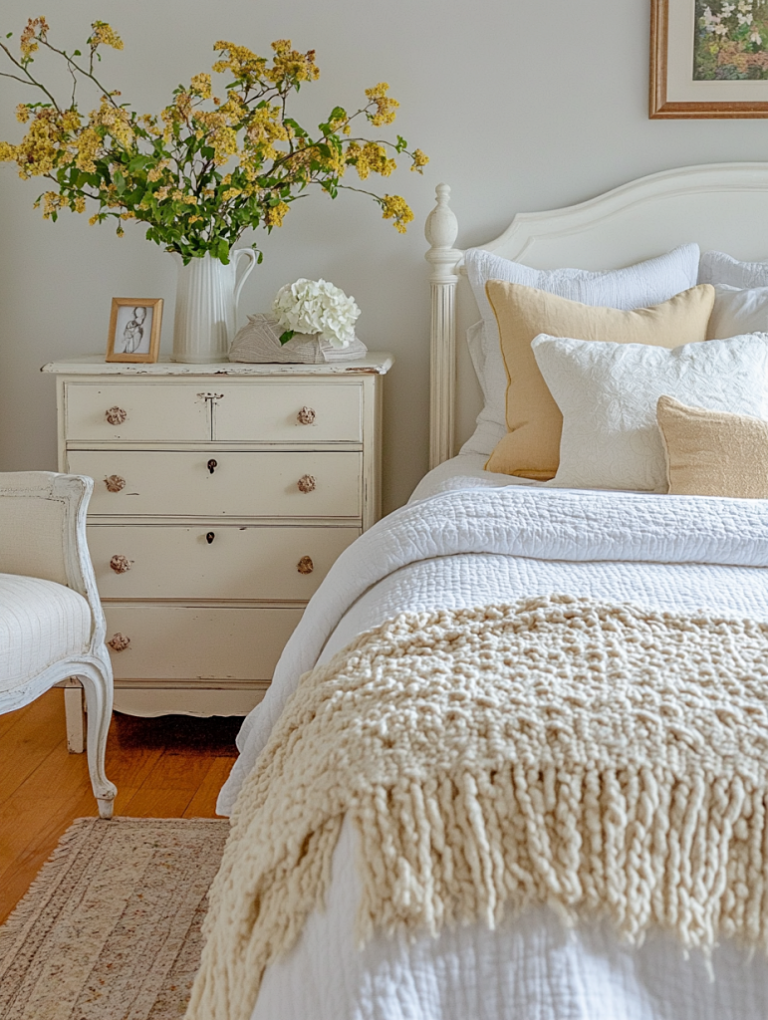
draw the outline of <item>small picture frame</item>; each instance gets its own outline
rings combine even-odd
[[[112,302],[106,362],[145,363],[153,363],[158,360],[163,306],[163,299],[113,298]]]

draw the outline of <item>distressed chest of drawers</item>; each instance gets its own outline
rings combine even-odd
[[[88,542],[106,615],[115,679],[115,708],[134,714],[244,714],[263,696],[280,653],[310,598],[338,555],[380,516],[381,380],[393,362],[388,354],[370,353],[364,360],[316,366],[257,365],[106,364],[97,356],[53,363],[43,369],[57,376],[59,470],[91,476],[96,482],[88,517]],[[70,691],[67,719],[78,709]]]

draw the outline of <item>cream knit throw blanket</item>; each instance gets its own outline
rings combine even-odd
[[[531,904],[549,904],[570,925],[580,916],[607,916],[626,940],[638,944],[651,925],[675,933],[684,946],[710,949],[725,936],[768,951],[768,625],[656,613],[628,606],[555,596],[510,605],[400,616],[359,638],[331,661],[304,676],[238,799],[221,868],[213,886],[202,962],[187,1016],[196,1020],[249,1020],[265,967],[294,944],[310,911],[322,907],[330,879],[331,858],[346,814],[357,832],[362,893],[358,922],[361,941],[375,931],[437,934],[444,926],[479,921],[493,927]]]

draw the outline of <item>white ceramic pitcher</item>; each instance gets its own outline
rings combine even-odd
[[[194,258],[185,267],[180,256],[176,255],[178,272],[173,341],[173,361],[197,364],[226,361],[230,344],[235,335],[238,299],[244,282],[256,263],[256,253],[251,249],[245,248],[231,251],[229,265],[223,265],[220,260],[207,253],[202,257]],[[248,264],[237,280],[237,268],[241,256],[246,256]]]

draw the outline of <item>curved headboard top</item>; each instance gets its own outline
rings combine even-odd
[[[642,177],[578,204],[551,210],[517,214],[501,235],[477,247],[536,268],[576,267],[593,270],[617,268],[650,258],[685,243],[697,242],[702,250],[717,249],[742,260],[756,260],[768,257],[768,162],[706,164],[677,168]],[[460,282],[462,251],[453,247],[459,226],[449,204],[450,188],[439,184],[437,206],[430,215],[425,231],[431,246],[426,256],[432,267],[431,369],[432,373],[430,467],[448,458],[470,433],[480,406],[480,393],[463,340],[463,331],[480,317],[466,279]]]

